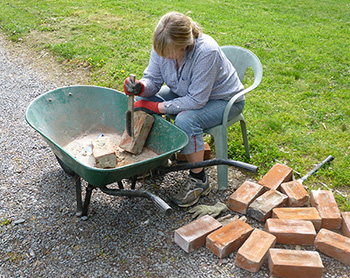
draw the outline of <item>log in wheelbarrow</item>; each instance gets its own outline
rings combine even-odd
[[[160,116],[156,115],[154,124],[144,146],[156,153],[156,157],[150,158],[123,166],[110,169],[101,169],[83,164],[63,147],[73,140],[89,134],[100,133],[108,133],[123,134],[125,127],[125,114],[128,104],[127,96],[120,92],[109,88],[93,86],[67,86],[50,91],[34,99],[28,107],[26,113],[26,120],[36,131],[40,133],[55,155],[59,163],[65,172],[75,177],[77,208],[77,216],[87,217],[92,190],[98,188],[106,194],[117,196],[142,197],[150,200],[168,216],[171,212],[171,207],[163,200],[157,196],[147,191],[135,190],[136,178],[145,174],[144,173],[157,169],[163,172],[177,171],[221,164],[229,165],[252,172],[257,172],[257,167],[246,163],[232,160],[211,160],[198,163],[187,163],[183,165],[171,166],[165,166],[169,158],[176,152],[182,149],[188,142],[187,134]],[[84,204],[82,199],[81,178],[87,182]],[[124,189],[123,180],[132,180],[131,189]],[[110,188],[106,186],[116,182],[119,188]]]

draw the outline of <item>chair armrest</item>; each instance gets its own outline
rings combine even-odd
[[[233,105],[239,97],[240,97],[251,91],[254,88],[251,88],[252,86],[249,87],[243,90],[237,94],[233,96],[227,104],[225,108],[222,120],[222,124],[225,125],[227,124],[229,114],[231,109]]]
[[[222,122],[222,125],[227,125],[228,117],[233,104],[235,103],[238,98],[246,94],[254,89],[260,84],[262,77],[258,78],[256,78],[253,84],[247,88],[242,90],[242,91],[232,97],[226,106],[225,110],[224,111]]]

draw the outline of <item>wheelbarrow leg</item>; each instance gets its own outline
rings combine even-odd
[[[119,189],[124,189],[124,186],[122,180],[121,180],[117,182],[118,184]]]
[[[132,176],[134,177],[129,178],[129,180],[131,183],[131,189],[135,189],[137,180],[137,176]],[[122,180],[121,180],[117,182],[118,184],[119,189],[124,189],[124,185]]]
[[[137,180],[137,176],[133,176],[132,178],[131,176],[131,189],[135,189]]]
[[[76,216],[80,217],[81,216],[82,216],[83,209],[82,206],[81,186],[81,178],[76,173],[74,176],[76,191],[76,199],[77,203]]]
[[[88,213],[91,197],[93,189],[97,188],[89,183],[86,189],[86,194],[84,202],[84,204],[82,212],[82,220],[86,220],[88,217]]]

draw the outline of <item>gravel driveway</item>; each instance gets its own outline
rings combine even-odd
[[[66,78],[60,79],[58,75],[36,69],[35,59],[29,64],[25,55],[17,55],[16,50],[0,35],[0,162],[0,277],[271,277],[266,265],[256,274],[252,274],[234,265],[235,252],[220,262],[216,256],[203,247],[188,255],[173,242],[173,231],[192,220],[186,209],[175,209],[170,218],[158,211],[152,203],[145,199],[108,196],[97,190],[93,193],[88,221],[83,221],[75,216],[75,191],[73,178],[65,174],[56,161],[54,155],[36,132],[25,122],[25,110],[29,103],[36,97],[49,90],[74,83]],[[167,201],[169,192],[176,190],[185,179],[185,172],[178,172],[159,177],[148,178],[137,183],[137,187],[150,191]],[[226,202],[234,188],[250,177],[232,168],[230,174],[231,188],[225,192],[218,192],[214,189],[208,197],[201,199],[200,204],[214,204],[218,201]],[[323,277],[349,277],[350,267],[322,254],[320,254],[326,269]],[[247,223],[253,226],[263,228],[260,224],[248,218]],[[215,185],[215,171],[211,170],[211,183]],[[277,247],[295,249],[295,246],[281,246]],[[314,247],[305,247],[310,251]]]

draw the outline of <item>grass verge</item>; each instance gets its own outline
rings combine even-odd
[[[212,36],[222,45],[232,44],[245,47],[253,51],[261,60],[264,70],[263,82],[248,98],[245,112],[249,133],[249,140],[252,157],[250,162],[261,168],[257,180],[276,162],[285,163],[303,175],[330,154],[336,159],[305,182],[311,189],[324,188],[323,183],[345,194],[336,197],[341,209],[350,211],[348,191],[350,186],[350,56],[347,45],[350,40],[350,3],[346,0],[314,0],[291,3],[277,0],[245,1],[218,0],[214,1],[137,1],[103,1],[81,0],[42,1],[0,0],[0,27],[14,41],[21,43],[31,42],[38,49],[49,49],[60,61],[75,67],[79,65],[90,69],[92,73],[92,84],[122,89],[123,79],[131,73],[141,76],[148,62],[153,30],[161,15],[171,10],[187,13],[202,25],[204,32]],[[246,161],[240,135],[240,129],[237,125],[230,128],[229,139],[229,156],[234,159]]]

